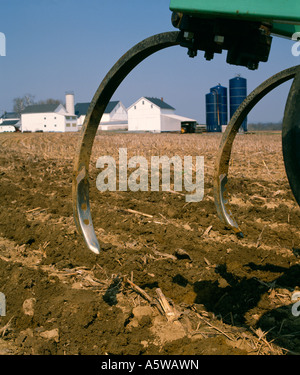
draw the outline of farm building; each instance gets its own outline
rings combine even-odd
[[[77,117],[73,115],[66,111],[65,107],[61,104],[42,104],[38,105],[32,105],[25,108],[21,115],[21,126],[22,132],[68,132],[73,131],[73,132],[78,130],[77,123]]]
[[[6,112],[1,116],[0,121],[0,132],[14,132],[19,130],[21,125],[20,121],[20,117],[17,113],[13,112]]]
[[[101,121],[99,125],[99,130],[112,130],[123,129],[127,130],[128,124],[127,108],[123,105],[121,101],[112,101],[108,103],[108,104],[102,117]],[[78,118],[78,128],[81,129],[85,119],[90,103],[77,103],[75,106],[75,114]]]
[[[8,123],[4,123],[0,124],[0,133],[9,132],[15,132],[17,131],[15,127],[15,126],[7,124]]]
[[[135,131],[164,132],[180,132],[183,124],[187,124],[188,123],[196,125],[196,120],[177,115],[175,113],[175,109],[161,99],[146,97],[142,97],[128,108],[128,131]]]

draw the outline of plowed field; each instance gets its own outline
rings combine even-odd
[[[162,354],[230,354],[235,355],[300,353],[300,317],[294,314],[292,296],[300,287],[300,210],[292,195],[286,176],[282,158],[280,133],[238,135],[234,146],[228,184],[232,211],[246,238],[239,239],[219,221],[214,204],[212,185],[215,159],[221,134],[98,134],[92,154],[90,177],[90,199],[94,225],[102,250],[100,256],[90,252],[77,232],[73,220],[71,189],[74,156],[79,138],[78,134],[0,134],[0,291],[6,296],[6,316],[0,317],[0,354],[131,354],[135,355]],[[128,156],[141,155],[149,158],[154,155],[205,156],[205,186],[204,199],[196,203],[187,203],[184,194],[179,192],[135,192],[129,191],[99,192],[96,186],[96,159],[104,154],[118,158],[118,148],[127,148]],[[162,295],[166,298],[171,312],[167,314],[161,306]]]

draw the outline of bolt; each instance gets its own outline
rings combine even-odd
[[[188,56],[191,58],[193,58],[197,56],[197,50],[196,50],[189,48],[188,51]]]

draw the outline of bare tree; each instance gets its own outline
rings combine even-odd
[[[34,104],[34,100],[35,96],[30,94],[25,94],[23,98],[25,107],[26,109],[26,107]]]
[[[56,104],[58,105],[63,103],[60,100],[51,98],[49,98],[45,100],[40,100],[40,101],[36,103],[38,104]]]
[[[24,109],[24,104],[22,98],[15,98],[13,101],[13,111],[19,114],[20,115]]]
[[[26,94],[22,97],[19,97],[14,99],[13,102],[13,111],[19,114],[20,116],[24,109],[30,105],[34,104],[34,96],[30,94]]]

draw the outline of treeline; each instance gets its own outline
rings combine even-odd
[[[282,129],[282,122],[275,123],[271,122],[267,123],[248,123],[248,131],[281,131]]]
[[[35,96],[30,94],[26,94],[22,97],[14,98],[13,101],[13,111],[19,114],[19,117],[26,107],[31,105],[38,104],[56,104],[58,105],[62,103],[60,100],[50,98],[45,100],[35,101]]]

